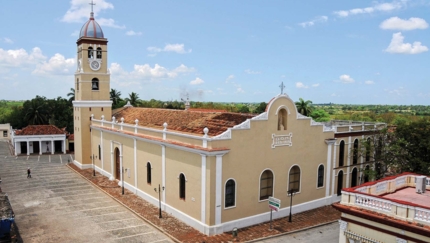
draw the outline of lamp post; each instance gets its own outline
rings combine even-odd
[[[288,193],[290,196],[290,209],[289,218],[289,222],[292,222],[292,204],[293,194],[297,192],[297,189],[291,189],[287,191],[289,192]]]
[[[93,176],[97,175],[95,173],[94,157],[94,155],[91,156],[92,160],[93,172]]]
[[[161,208],[161,187],[163,191],[164,191],[164,185],[162,188],[160,185],[160,183],[158,188],[159,200],[159,218],[162,218]],[[154,188],[154,191],[157,192],[157,188]]]

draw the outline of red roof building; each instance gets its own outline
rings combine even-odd
[[[40,155],[45,153],[49,154],[60,153],[66,153],[66,136],[67,132],[65,128],[61,129],[53,125],[30,125],[20,130],[13,130],[11,138],[12,142],[15,151],[15,155],[26,154],[28,155],[33,154],[38,154]]]

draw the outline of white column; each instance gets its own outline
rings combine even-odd
[[[202,155],[201,176],[201,222],[204,224],[206,224],[205,219],[206,221],[206,155]]]
[[[326,177],[325,179],[326,195],[324,196],[328,197],[330,194],[330,180],[331,168],[331,164],[332,150],[333,146],[332,146],[335,142],[335,140],[326,140],[326,144],[328,145],[327,155],[326,168]]]
[[[62,145],[63,143],[63,154],[66,154],[66,138],[64,138]]]
[[[166,168],[165,151],[165,145],[161,145],[162,149],[162,157],[161,155],[162,163],[162,184],[165,188],[162,192],[162,202],[165,203],[166,201],[166,192],[167,188],[165,186],[166,186],[166,181],[165,183],[166,177]]]
[[[51,154],[54,154],[54,140],[51,139]]]
[[[15,150],[15,156],[19,155],[17,154],[18,144],[20,145],[20,142],[15,142],[15,147],[14,152]]]
[[[217,225],[221,224],[221,217],[222,201],[221,203],[222,194],[221,196],[222,190],[222,155],[216,155],[216,177],[215,175],[216,183],[215,187],[216,185],[215,191],[216,195],[215,196],[215,225]]]
[[[347,173],[346,179],[346,183],[345,187],[347,188],[350,187],[350,176],[351,158],[350,154],[351,150],[351,136],[349,136],[348,141],[348,151],[347,156],[348,154],[347,161],[347,170],[346,175]]]
[[[43,150],[42,146],[42,142],[40,138],[39,139],[39,155],[42,155],[42,150]]]
[[[339,242],[347,242],[347,239],[344,232],[347,228],[348,227],[348,223],[346,221],[340,220],[338,221],[340,226],[339,229],[340,227],[339,234]]]
[[[27,148],[27,155],[30,155],[29,143],[28,139],[26,142]]]
[[[334,143],[333,152],[333,165],[332,182],[332,188],[331,197],[334,193],[335,195],[335,182],[336,172],[334,168],[336,168],[336,160],[337,156],[336,152],[337,152],[336,150],[337,146],[336,148],[336,143]]]
[[[135,189],[134,192],[136,195],[137,191],[137,185],[138,181],[136,180],[138,180],[137,175],[137,141],[134,137],[133,141],[134,139],[134,178],[135,180],[134,185]]]

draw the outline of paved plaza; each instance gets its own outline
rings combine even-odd
[[[9,152],[8,143],[0,140],[0,176],[2,180],[0,186],[3,192],[8,193],[15,214],[15,218],[18,234],[18,242],[156,242],[165,243],[173,241],[119,204],[108,196],[93,186],[66,166],[67,162],[73,159],[70,155],[60,154],[53,155],[11,156]],[[32,179],[27,179],[27,167],[31,168]]]

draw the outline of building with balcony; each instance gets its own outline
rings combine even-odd
[[[430,243],[430,177],[410,173],[404,173],[399,175],[387,177],[377,181],[365,183],[356,187],[343,189],[340,202],[332,205],[341,212],[339,243],[357,243],[361,242],[372,243],[392,242],[401,243],[411,242],[420,243]]]

